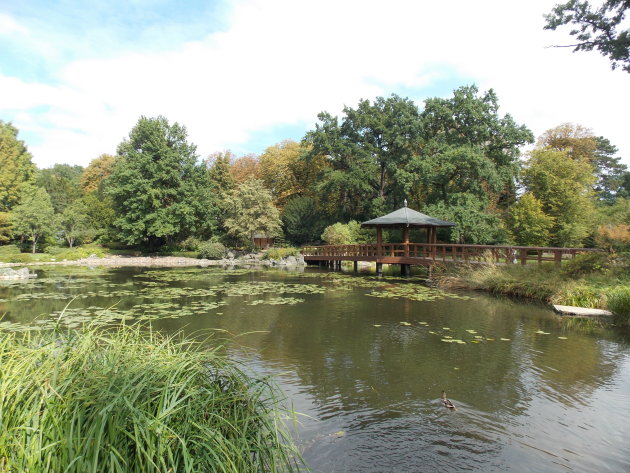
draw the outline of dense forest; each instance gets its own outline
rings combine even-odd
[[[226,150],[202,158],[188,138],[186,128],[163,117],[140,117],[127,138],[118,145],[115,155],[101,154],[84,167],[61,164],[38,170],[13,124],[0,121],[0,244],[14,243],[31,252],[94,242],[156,251],[162,248],[193,250],[208,244],[242,247],[251,246],[255,234],[275,236],[278,242],[295,245],[320,242],[343,243],[363,242],[367,237],[356,223],[398,209],[406,198],[411,208],[458,224],[438,235],[441,241],[488,244],[625,247],[630,244],[630,172],[621,161],[613,144],[580,125],[564,123],[536,138],[526,126],[499,112],[499,99],[493,91],[481,92],[474,85],[457,88],[449,98],[428,98],[422,106],[396,95],[360,101],[355,108],[345,107],[340,118],[325,112],[318,115],[318,124],[299,142],[287,140],[267,148],[261,155],[237,156]]]

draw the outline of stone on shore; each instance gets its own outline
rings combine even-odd
[[[586,308],[570,306],[557,305],[553,305],[554,311],[562,315],[566,315],[586,317],[613,316],[612,312],[602,309]]]

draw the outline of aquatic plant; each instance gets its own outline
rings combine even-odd
[[[176,337],[167,337],[138,326],[119,326],[116,330],[105,332],[93,329],[80,332],[12,333],[0,332],[0,472],[39,471],[76,473],[103,471],[115,473],[299,471],[301,464],[280,419],[280,398],[267,379],[253,379],[219,354],[218,349],[202,349],[202,345]]]
[[[630,323],[630,287],[620,287],[609,292],[607,299],[607,304],[610,311],[612,311],[615,317],[615,323],[629,325]]]

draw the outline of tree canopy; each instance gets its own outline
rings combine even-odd
[[[625,71],[630,73],[630,29],[618,30],[624,20],[627,11],[630,7],[630,0],[606,0],[598,7],[593,7],[589,1],[571,0],[565,3],[556,5],[550,14],[545,15],[546,22],[545,29],[555,31],[558,27],[570,24],[574,28],[568,33],[578,41],[574,44],[555,47],[574,47],[574,52],[598,50],[602,55],[609,57],[612,69],[620,67]]]
[[[52,233],[54,226],[54,209],[52,205],[50,197],[45,189],[28,184],[22,187],[20,200],[20,204],[15,207],[11,213],[12,227],[13,232],[31,241],[32,245],[32,253],[36,252],[37,244],[41,237]]]
[[[177,238],[182,239],[188,235],[209,232],[214,220],[215,202],[205,166],[198,164],[195,145],[188,143],[186,128],[176,123],[170,125],[165,117],[153,118],[141,117],[126,139],[118,147],[118,159],[108,180],[107,191],[112,198],[117,217],[113,222],[121,239],[130,244],[145,242],[152,247]]]
[[[24,183],[32,182],[35,175],[36,168],[32,161],[32,157],[23,141],[17,139],[18,131],[11,123],[7,123],[0,120],[0,170],[0,212],[10,210],[19,202],[20,188]]]

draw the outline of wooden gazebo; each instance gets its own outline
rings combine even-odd
[[[409,258],[409,231],[411,227],[418,228],[425,228],[427,231],[427,243],[432,244],[437,244],[437,228],[442,227],[451,227],[456,225],[454,223],[438,219],[419,212],[407,207],[406,199],[402,208],[383,216],[361,223],[361,227],[375,227],[377,239],[377,258],[383,257],[382,250],[383,245],[382,238],[382,228],[401,228],[403,236],[404,256]],[[410,269],[402,266],[403,272],[407,272]],[[380,269],[377,263],[377,271]]]

